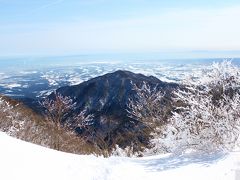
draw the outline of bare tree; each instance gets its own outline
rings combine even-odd
[[[49,121],[44,120],[44,118],[23,105],[19,102],[3,96],[0,96],[0,130],[12,136],[26,141],[44,146],[49,148],[56,149],[66,152],[74,153],[79,154],[89,154],[93,153],[100,154],[102,153],[92,145],[87,143],[73,131],[66,126],[62,127],[56,126],[56,124],[49,119]],[[85,119],[82,114],[82,119]],[[59,137],[56,140],[56,135]],[[81,119],[79,114],[79,120]]]
[[[109,155],[110,149],[108,145],[105,141],[103,136],[92,127],[93,119],[93,115],[87,113],[87,109],[82,110],[79,114],[74,114],[75,104],[70,97],[65,96],[65,97],[58,93],[54,92],[54,96],[53,99],[46,99],[41,103],[45,110],[45,116],[48,122],[54,123],[57,127],[57,131],[53,133],[55,137],[54,139],[55,145],[54,149],[60,150],[64,143],[61,139],[61,135],[62,131],[68,132],[71,134],[75,134],[75,137],[82,140],[85,144],[89,143],[92,147],[90,151],[96,154],[100,154],[106,157],[110,156]],[[80,128],[84,132],[80,135],[76,134],[75,129]]]
[[[74,110],[76,104],[75,104],[71,98],[67,96],[63,96],[55,91],[54,90],[54,95],[53,99],[46,98],[41,104],[44,108],[45,109],[45,113],[46,119],[55,123],[59,128],[64,125],[64,122],[71,112],[72,111]]]
[[[45,111],[45,117],[50,123],[54,123],[54,124],[57,128],[57,132],[55,132],[55,149],[59,150],[60,148],[60,134],[63,128],[65,128],[66,130],[67,119],[70,114],[74,109],[75,108],[75,104],[71,98],[70,97],[61,95],[61,94],[54,91],[54,96],[52,99],[48,98],[47,98],[40,104],[44,107]]]
[[[167,123],[167,119],[171,112],[171,106],[170,101],[166,99],[165,95],[157,86],[153,87],[148,84],[144,82],[139,88],[136,84],[133,89],[136,94],[133,98],[129,100],[127,107],[128,116],[134,120],[137,123],[142,126],[140,132],[141,130],[141,137],[149,140],[153,137],[152,136],[158,133],[159,133],[159,129],[163,124]],[[142,151],[146,148],[146,145],[143,146],[141,143],[137,146],[137,152],[136,149],[132,147],[128,147],[121,151],[126,151],[127,153],[125,154],[137,155],[135,154],[141,155]],[[137,136],[140,134],[137,134],[129,132],[128,136],[137,141]],[[115,149],[118,151],[119,147]],[[130,153],[131,149],[133,151]]]
[[[13,111],[14,107],[13,105],[12,105],[2,97],[0,97],[0,127],[1,131],[2,131],[6,132],[10,134],[11,129],[13,131],[16,125],[15,121],[14,120],[18,114]]]
[[[135,85],[133,90],[137,93],[136,94],[135,99],[130,99],[129,101],[127,110],[130,118],[132,118],[152,130],[162,123],[163,117],[165,115],[163,109],[160,108],[163,106],[163,102],[164,94],[155,87],[156,88],[151,88],[150,85],[149,85],[144,82],[142,86],[140,88]]]

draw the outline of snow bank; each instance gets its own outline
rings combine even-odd
[[[139,158],[132,158],[114,157],[108,158],[80,155],[76,155],[60,152],[18,140],[8,136],[3,133],[0,133],[0,178],[5,180],[16,179],[32,180],[45,179],[72,180],[76,179],[87,180],[102,180],[139,179],[137,180],[145,179],[180,179],[189,180],[194,178],[194,180],[202,179],[221,180],[240,180],[240,152],[233,152],[229,154],[217,153],[205,155],[187,154],[179,156],[174,156],[170,154]]]

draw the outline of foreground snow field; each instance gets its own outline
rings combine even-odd
[[[19,179],[30,180],[45,179],[72,180],[76,179],[87,180],[101,180],[136,179],[140,180],[161,179],[180,179],[189,180],[194,178],[194,180],[203,179],[220,180],[224,179],[229,180],[240,180],[240,152],[233,152],[229,154],[223,153],[217,153],[205,155],[187,154],[179,156],[174,156],[170,154],[146,157],[142,158],[136,158],[116,157],[106,158],[83,155],[77,155],[60,152],[35,145],[12,138],[3,133],[0,133],[0,179],[7,180]]]

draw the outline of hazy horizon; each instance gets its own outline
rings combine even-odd
[[[123,54],[140,53],[156,54],[164,59],[187,58],[233,58],[240,57],[240,26],[236,18],[240,16],[240,2],[236,0],[211,0],[195,1],[185,0],[181,1],[173,0],[168,1],[156,0],[125,0],[121,1],[99,0],[67,0],[52,0],[32,1],[24,0],[20,1],[16,0],[0,0],[0,56],[40,56],[96,54],[107,53]]]

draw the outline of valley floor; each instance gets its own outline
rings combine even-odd
[[[0,179],[9,180],[17,179],[32,180],[44,179],[73,180],[118,180],[122,179],[126,180],[131,179],[143,180],[160,179],[173,179],[196,180],[200,179],[223,180],[240,180],[240,152],[232,152],[227,154],[222,152],[204,155],[187,153],[189,154],[175,156],[170,154],[145,157],[141,158],[137,158],[115,157],[107,158],[83,155],[77,155],[60,152],[35,145],[12,138],[3,133],[0,133]]]

